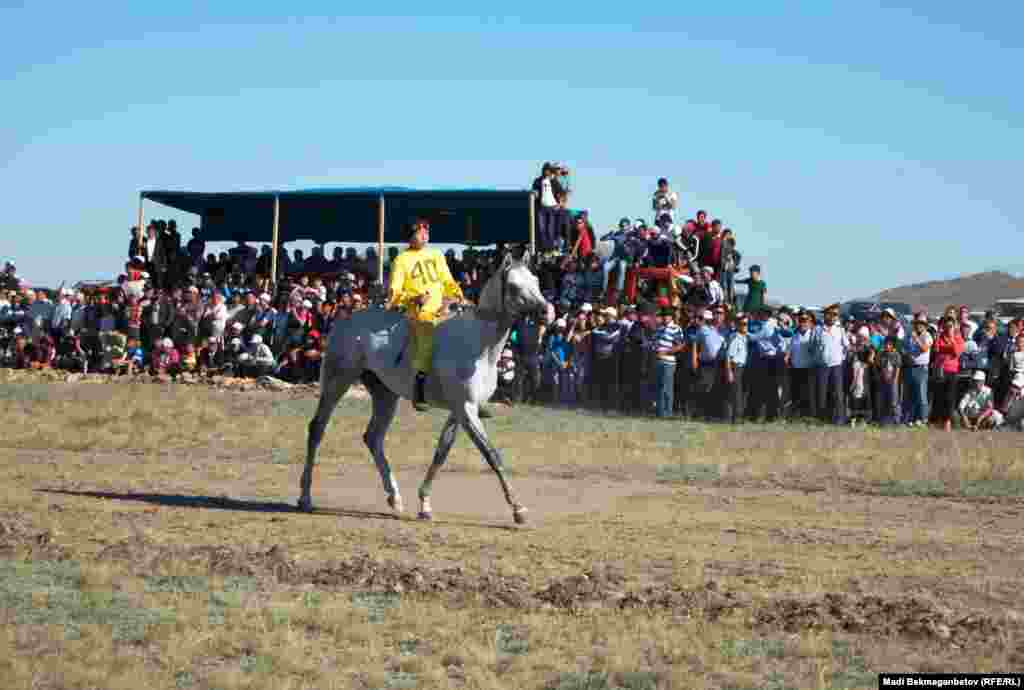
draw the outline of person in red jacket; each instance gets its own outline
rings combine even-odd
[[[965,343],[959,331],[956,319],[948,316],[942,319],[940,326],[940,333],[934,342],[931,351],[932,380],[934,385],[934,416],[936,423],[941,423],[945,431],[951,431],[953,418],[957,402],[957,384],[960,367],[960,357],[965,348]]]

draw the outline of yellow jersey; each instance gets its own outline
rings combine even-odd
[[[463,300],[463,294],[461,289],[450,273],[446,259],[440,251],[427,247],[420,249],[407,249],[399,254],[392,262],[389,289],[388,308],[405,307],[410,318],[415,320],[435,322],[439,318],[444,298]],[[424,294],[428,298],[422,307],[416,305],[412,300]]]

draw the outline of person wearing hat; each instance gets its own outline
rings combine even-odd
[[[928,391],[931,350],[934,340],[929,330],[929,325],[925,314],[920,312],[914,316],[910,334],[906,336],[903,343],[904,363],[903,379],[904,407],[908,426],[916,427],[925,426],[929,418],[929,404]]]
[[[641,303],[635,311],[636,315],[627,326],[623,327],[619,373],[620,411],[627,414],[644,412],[648,396],[648,389],[644,382],[647,374],[649,346],[649,336],[653,333],[652,322],[657,310],[649,303]]]
[[[276,362],[273,354],[268,345],[264,343],[262,336],[258,333],[251,336],[248,350],[249,358],[244,373],[254,378],[271,374],[275,367]]]
[[[986,374],[982,371],[975,371],[971,378],[970,386],[959,402],[957,410],[960,422],[964,428],[974,431],[985,428],[994,428],[1002,424],[1003,416],[995,407],[991,388],[986,385]]]
[[[694,413],[707,422],[713,421],[720,413],[717,384],[719,376],[720,355],[725,342],[723,334],[716,328],[711,325],[714,319],[714,313],[709,310],[701,310],[695,316],[696,333],[690,355],[690,365],[693,372]]]
[[[425,380],[431,369],[433,349],[433,331],[447,305],[446,299],[462,303],[466,301],[461,289],[451,274],[444,256],[440,251],[428,247],[430,225],[426,219],[418,218],[409,227],[409,247],[393,260],[387,308],[403,308],[408,316],[410,342],[405,355],[416,374],[413,405],[418,412],[429,409],[425,397]]]
[[[850,346],[849,336],[839,323],[840,304],[836,303],[826,307],[824,311],[824,323],[815,329],[811,347],[816,366],[817,409],[822,421],[841,425],[845,424],[845,366]]]
[[[766,305],[757,309],[756,318],[749,321],[749,354],[746,375],[746,383],[748,396],[746,411],[748,417],[752,422],[758,419],[762,409],[765,409],[765,421],[771,423],[778,421],[782,408],[781,391],[785,374],[786,344],[773,317],[773,310]]]
[[[591,394],[588,402],[605,412],[615,407],[618,396],[618,379],[620,346],[624,332],[617,320],[617,310],[609,305],[598,312],[597,325],[591,332],[590,338],[591,342],[590,354],[591,358],[589,369],[591,380]]]
[[[750,345],[748,328],[749,324],[748,315],[739,311],[734,317],[734,331],[725,343],[722,357],[723,379],[723,405],[725,421],[734,424],[742,424],[744,420],[745,396],[744,376],[749,358]]]

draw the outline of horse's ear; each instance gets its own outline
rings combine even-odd
[[[524,251],[522,256],[520,260],[524,265],[530,267],[533,259],[533,255],[531,250],[528,246]]]
[[[505,254],[504,259],[502,263],[502,269],[508,269],[512,264],[513,258],[511,252]]]

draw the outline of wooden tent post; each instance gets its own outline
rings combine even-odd
[[[271,284],[276,290],[277,280],[278,256],[279,250],[279,227],[280,209],[279,196],[275,195],[274,199],[273,216],[272,243],[271,276]]]
[[[385,219],[385,198],[382,193],[379,198],[378,221],[378,285],[383,286],[384,276],[384,251]]]
[[[529,236],[531,252],[531,255],[536,255],[535,222],[536,222],[535,213],[535,198],[536,192],[531,191],[528,196],[529,214]]]

